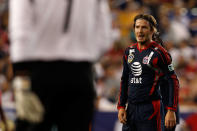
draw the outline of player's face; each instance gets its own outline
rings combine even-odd
[[[134,29],[136,38],[136,39],[138,43],[145,44],[145,43],[150,41],[152,38],[153,31],[151,30],[149,22],[143,19],[140,19],[136,20],[136,21]]]

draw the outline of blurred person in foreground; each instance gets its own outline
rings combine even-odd
[[[172,60],[170,55],[160,44],[153,40],[154,37],[157,32],[157,23],[154,17],[150,15],[140,14],[135,17],[134,22],[134,30],[137,42],[138,43],[132,44],[126,49],[123,58],[123,71],[121,79],[121,83],[119,100],[118,105],[118,117],[120,122],[123,123],[122,131],[146,131],[144,130],[153,131],[163,131],[165,125],[167,129],[172,129],[176,124],[176,116],[175,112],[177,111],[178,97],[179,82],[173,68],[172,64]],[[169,84],[169,101],[166,107],[167,111],[166,115],[164,117],[164,107],[161,100],[161,96],[159,87],[160,83],[159,81],[161,76],[166,76]]]
[[[73,131],[88,131],[93,115],[95,91],[94,93],[93,80],[92,64],[98,60],[107,50],[111,48],[112,41],[111,18],[110,11],[108,5],[107,0],[51,0],[10,0],[9,9],[10,14],[9,29],[11,44],[10,46],[11,60],[13,64],[15,77],[13,86],[16,87],[16,93],[22,88],[24,89],[23,96],[16,94],[17,117],[16,126],[16,131],[50,131],[54,125],[58,128],[58,131],[65,131],[69,129]]]

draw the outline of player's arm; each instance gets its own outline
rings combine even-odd
[[[166,52],[164,54],[162,51],[161,55],[161,59],[159,59],[159,62],[158,62],[162,71],[167,79],[169,84],[169,98],[168,105],[164,108],[167,108],[169,110],[175,111],[177,110],[178,102],[178,97],[179,91],[178,93],[179,87],[179,82],[177,76],[175,72],[172,64],[172,60],[170,54]]]
[[[168,110],[165,117],[165,125],[167,128],[171,128],[175,126],[176,124],[176,118],[175,111],[177,111],[178,101],[178,94],[179,86],[179,82],[176,75],[172,64],[172,60],[170,55],[169,53],[162,51],[164,52],[160,52],[159,66],[166,77],[168,81],[169,85],[169,100],[168,104],[165,108]]]

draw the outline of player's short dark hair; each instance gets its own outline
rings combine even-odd
[[[151,15],[145,14],[140,14],[136,16],[135,16],[134,20],[134,24],[133,27],[135,28],[136,21],[139,19],[143,19],[149,22],[151,30],[155,30],[156,32],[157,26],[157,22],[155,18]]]

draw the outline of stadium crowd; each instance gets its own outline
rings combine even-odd
[[[97,99],[95,102],[96,109],[100,111],[117,111],[116,107],[119,94],[120,79],[122,71],[122,55],[125,48],[130,45],[130,43],[136,42],[133,30],[133,19],[137,14],[142,13],[152,14],[157,19],[159,27],[158,28],[165,47],[169,51],[172,56],[174,66],[180,82],[179,105],[185,107],[197,107],[197,0],[125,0],[108,0],[111,9],[112,25],[116,31],[115,34],[117,38],[116,42],[113,44],[113,48],[95,64],[95,88],[97,95]],[[8,16],[9,15],[8,8],[8,0],[0,0],[0,86],[2,94],[0,103],[3,108],[8,119],[14,121],[15,118],[14,113],[14,91],[12,88],[12,66],[9,60],[9,44],[10,46],[9,38],[8,25],[9,21]]]

